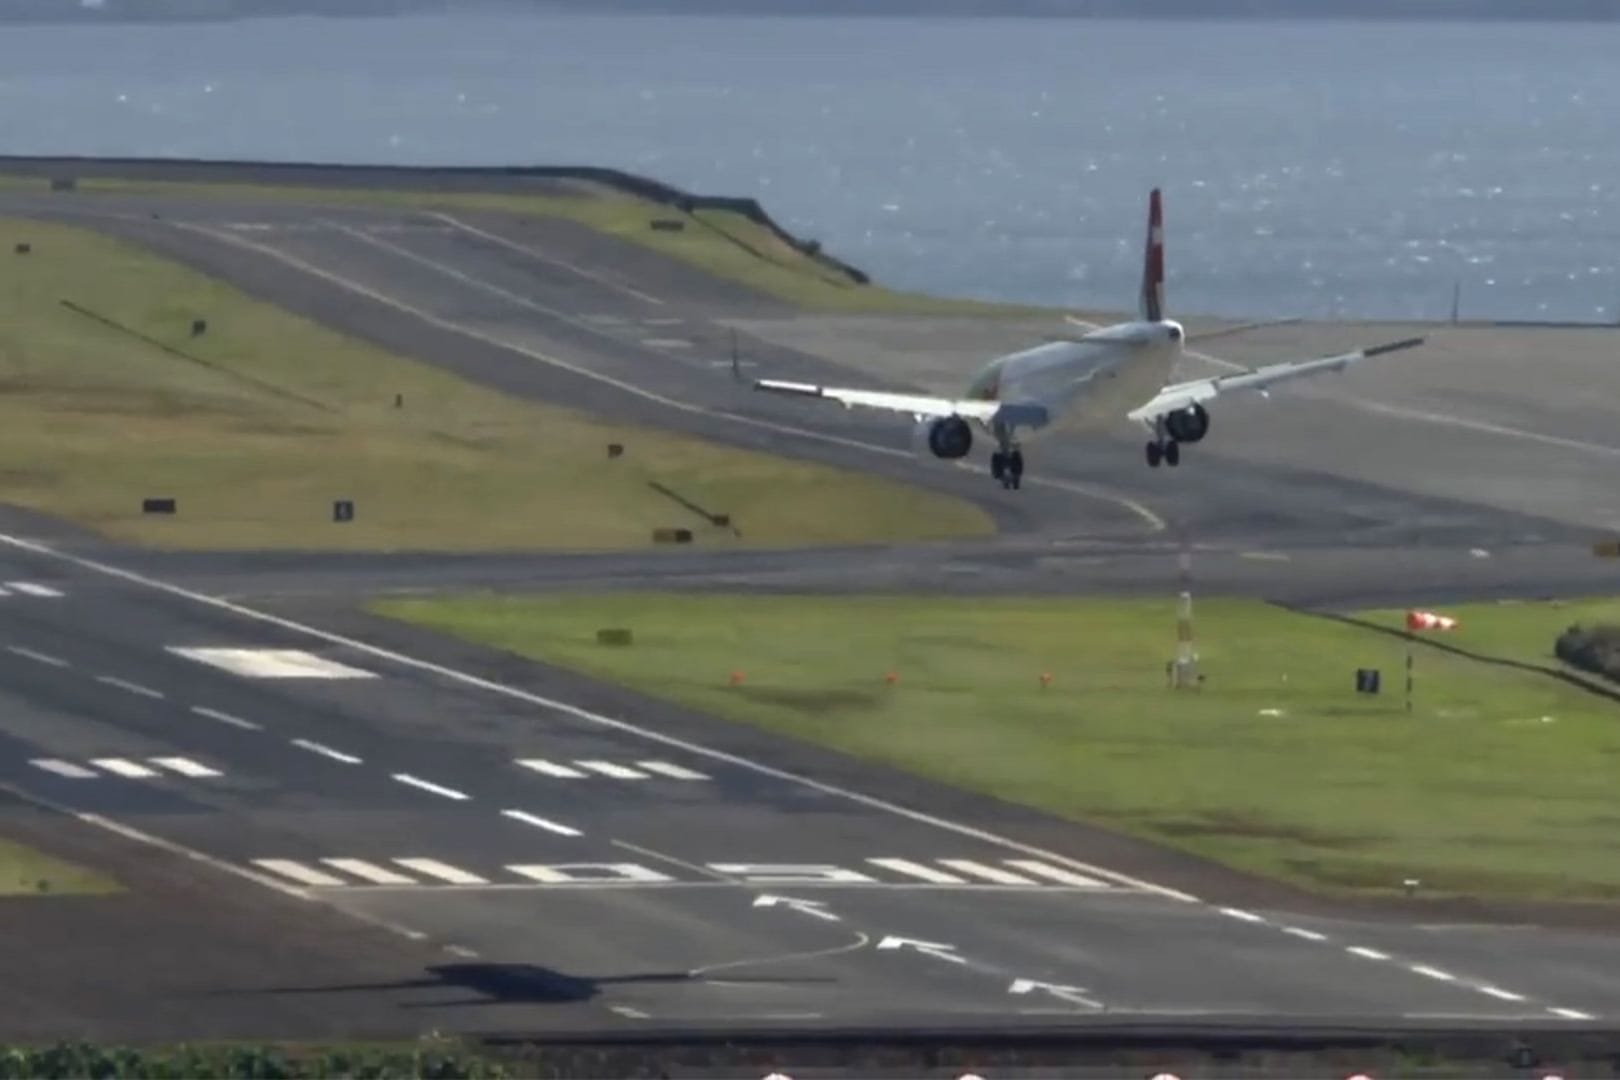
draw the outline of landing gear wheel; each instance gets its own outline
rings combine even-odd
[[[1179,463],[1179,444],[1174,441],[1170,441],[1165,446],[1163,451],[1165,463],[1171,467],[1176,467]]]
[[[1021,477],[1024,470],[1024,463],[1021,451],[1013,450],[1007,456],[1006,468],[1012,482],[1011,486],[1015,491],[1021,487]]]
[[[1146,446],[1146,458],[1148,466],[1156,469],[1160,465],[1164,452],[1164,448],[1159,442],[1149,442]]]
[[[991,454],[990,461],[990,467],[992,478],[997,481],[1003,481],[1006,465],[1006,455],[999,451],[996,451]]]

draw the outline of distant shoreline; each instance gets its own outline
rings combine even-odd
[[[1299,0],[1237,2],[1226,11],[1210,11],[1211,3],[1165,0],[1157,5],[1148,0],[891,0],[663,0],[536,0],[532,3],[474,0],[462,7],[453,0],[285,0],[271,4],[256,0],[147,0],[139,8],[125,7],[117,0],[103,0],[102,6],[65,5],[56,0],[0,0],[0,25],[176,25],[298,18],[375,19],[416,15],[639,16],[765,18],[898,18],[932,21],[971,19],[1043,19],[1068,21],[1290,23],[1620,23],[1620,1],[1546,0],[1528,10],[1492,10],[1489,2],[1471,4],[1464,0],[1415,7],[1410,3],[1364,3],[1355,10],[1290,10]]]

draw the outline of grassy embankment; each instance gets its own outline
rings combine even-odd
[[[874,285],[858,286],[841,273],[786,244],[767,229],[741,214],[726,210],[700,209],[691,214],[625,194],[563,196],[287,186],[261,184],[78,179],[78,193],[133,193],[338,206],[374,206],[442,210],[490,210],[537,217],[565,218],[666,254],[723,279],[740,283],[811,311],[975,315],[985,317],[1058,315],[1037,307],[905,293]],[[48,184],[41,179],[0,176],[0,185],[13,190],[38,190]],[[683,231],[654,231],[649,224],[655,219],[683,219]]]
[[[377,610],[630,686],[640,691],[958,785],[1160,842],[1245,870],[1327,892],[1380,895],[1416,876],[1429,895],[1602,900],[1620,899],[1620,857],[1612,844],[1620,800],[1605,763],[1620,754],[1617,706],[1555,680],[1419,648],[1414,710],[1403,707],[1403,642],[1376,632],[1246,601],[1205,601],[1196,612],[1204,690],[1167,690],[1165,664],[1175,651],[1175,615],[1172,601],[653,596],[603,598],[402,600],[380,603]],[[1568,612],[1552,617],[1528,604],[1464,609],[1465,627],[1447,641],[1546,650]],[[1353,692],[1357,667],[1381,668],[1385,692],[1376,698]],[[596,646],[593,632],[603,626],[630,626],[636,644],[622,648]],[[740,687],[727,685],[733,670],[746,674]]]
[[[0,301],[0,500],[67,517],[118,538],[178,548],[596,549],[645,546],[658,526],[691,527],[697,543],[714,546],[860,542],[989,534],[993,523],[972,505],[857,474],[638,428],[602,423],[572,411],[518,401],[370,346],[251,299],[227,285],[93,232],[43,223],[0,220],[0,258],[7,260]],[[729,513],[741,537],[714,526],[647,487],[660,482],[713,513]],[[64,298],[196,358],[193,363],[61,306]],[[141,499],[150,495],[177,498],[177,516],[142,515]],[[334,499],[354,499],[355,521],[331,522]],[[192,319],[207,318],[207,333],[191,337]],[[609,460],[606,445],[624,444],[625,456]],[[15,241],[29,241],[32,254],[12,254]]]
[[[57,859],[0,837],[0,897],[104,894],[119,891],[117,883],[102,875],[83,867]]]

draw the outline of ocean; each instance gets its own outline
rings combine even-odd
[[[1457,288],[1463,318],[1620,321],[1620,24],[1247,22],[481,14],[344,20],[304,18],[158,26],[0,26],[0,148],[9,153],[227,157],[419,164],[602,164],[640,172],[705,193],[756,196],[781,223],[897,288],[1089,309],[1133,305],[1149,187],[1164,188],[1170,312],[1248,317],[1447,318]]]

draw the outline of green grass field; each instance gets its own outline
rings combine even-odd
[[[88,869],[56,859],[0,837],[0,897],[104,894],[119,891],[120,886],[109,878]]]
[[[858,286],[837,270],[798,251],[749,218],[728,210],[700,209],[691,214],[625,194],[561,196],[156,181],[80,179],[77,194],[62,194],[65,200],[101,192],[166,194],[176,196],[327,205],[390,206],[451,211],[459,209],[490,210],[539,217],[561,217],[662,252],[718,277],[739,283],[811,311],[855,313],[977,314],[988,318],[1054,314],[1037,307],[899,292],[876,285]],[[38,190],[49,185],[44,179],[4,177],[12,190]],[[681,232],[655,231],[649,225],[653,219],[682,219],[686,226]]]
[[[1330,892],[1382,894],[1417,876],[1429,895],[1605,900],[1620,897],[1620,855],[1613,843],[1620,797],[1607,768],[1620,754],[1620,713],[1609,703],[1550,679],[1421,649],[1412,714],[1402,704],[1404,644],[1379,633],[1245,601],[1204,601],[1195,613],[1204,690],[1168,690],[1165,666],[1176,650],[1175,612],[1171,601],[653,596],[554,599],[473,597],[387,601],[378,611],[633,687],[639,691],[986,793],[1158,841],[1252,872]],[[1385,692],[1376,698],[1354,693],[1355,668],[1381,668]],[[621,648],[595,645],[597,627],[630,626],[636,644]]]
[[[691,527],[698,545],[843,543],[990,534],[994,524],[973,505],[851,472],[727,448],[704,441],[598,422],[579,413],[515,400],[322,328],[130,245],[87,231],[39,222],[0,221],[0,426],[0,499],[73,519],[114,537],[167,547],[490,550],[630,548],[649,544],[655,527]],[[191,363],[61,306],[65,298],[206,362]],[[714,513],[729,513],[741,537],[707,523],[646,485],[658,481]],[[175,496],[180,512],[172,518],[139,512],[144,496]],[[330,521],[333,499],[354,499],[355,520],[339,525]],[[189,327],[195,317],[208,319],[208,332],[192,339]],[[609,460],[606,446],[623,443],[625,456]],[[18,240],[33,245],[29,255],[12,254]]]

